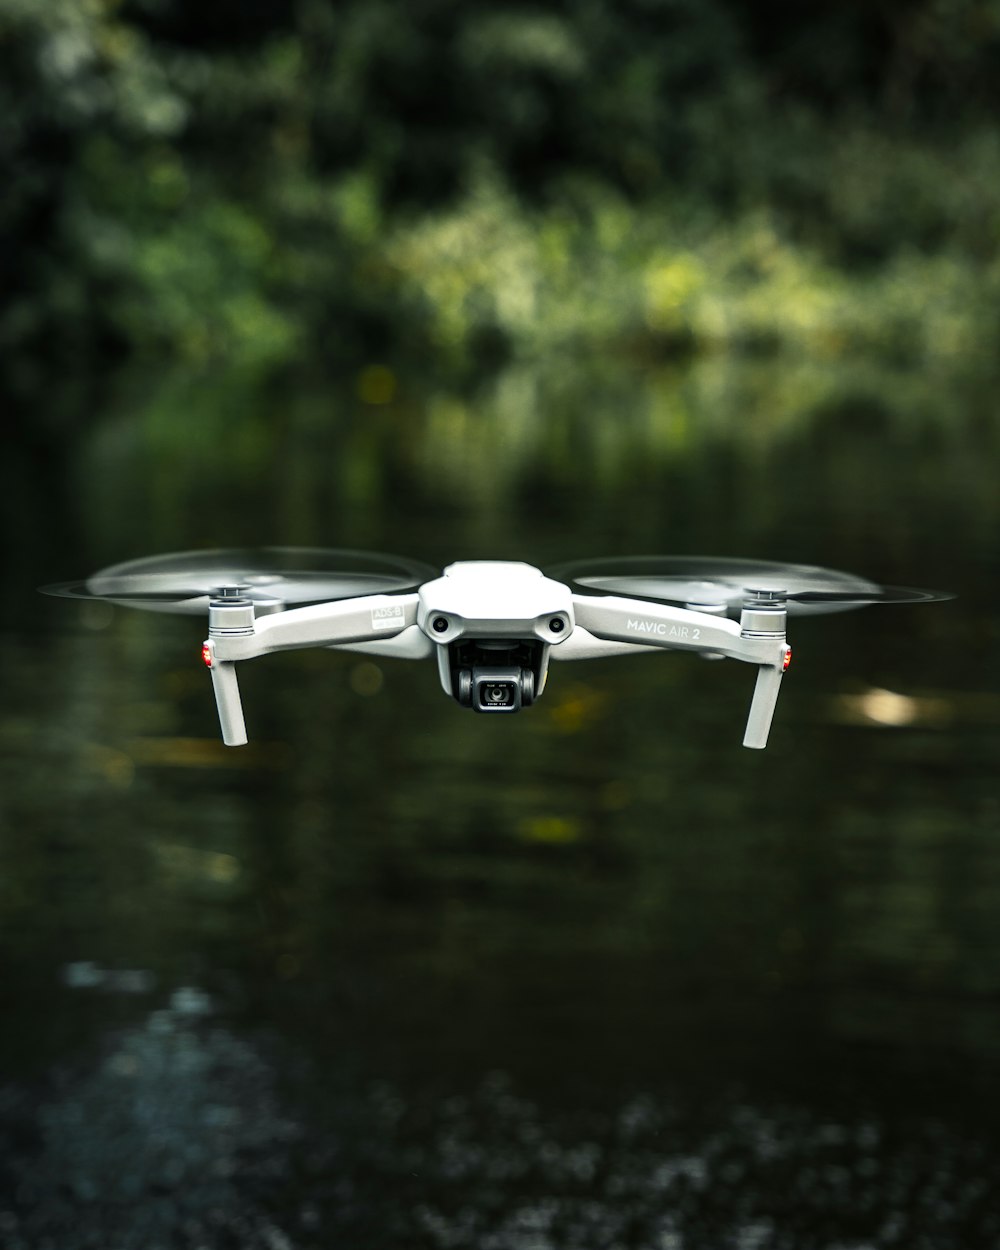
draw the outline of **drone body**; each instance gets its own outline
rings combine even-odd
[[[216,551],[156,557],[114,566],[80,584],[68,583],[42,588],[48,594],[104,600],[155,611],[208,613],[208,635],[201,654],[211,674],[224,742],[233,747],[247,742],[235,664],[277,651],[320,646],[416,660],[435,656],[442,689],[462,706],[484,714],[515,713],[544,693],[550,659],[575,660],[656,650],[695,651],[709,658],[732,658],[756,666],[757,674],[743,745],[760,750],[766,743],[782,677],[792,656],[785,637],[787,612],[839,611],[875,602],[924,601],[951,597],[938,592],[882,587],[852,575],[806,566],[694,557],[645,557],[564,565],[550,577],[528,563],[466,560],[450,565],[438,577],[430,567],[370,553],[272,548],[258,552]]]

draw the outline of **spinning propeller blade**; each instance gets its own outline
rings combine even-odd
[[[725,609],[728,615],[738,619],[745,600],[756,592],[766,591],[786,600],[789,614],[815,614],[845,611],[875,603],[929,602],[954,598],[950,592],[881,585],[853,574],[814,566],[755,560],[689,556],[643,556],[599,558],[570,562],[551,570],[549,575],[585,591],[649,599],[695,607]]]
[[[211,599],[251,600],[258,613],[278,611],[290,607],[414,589],[438,574],[432,567],[399,557],[349,550],[277,547],[253,549],[224,549],[174,553],[129,561],[104,569],[82,582],[60,583],[39,588],[48,595],[108,602],[149,611],[182,614],[208,614]],[[215,659],[210,637],[202,651],[211,674],[223,738],[227,745],[238,746],[247,742],[235,662]]]
[[[254,549],[222,549],[174,553],[124,562],[99,571],[83,582],[65,582],[39,588],[48,595],[104,601],[150,611],[183,614],[207,614],[210,599],[221,587],[238,588],[240,596],[270,609],[414,589],[437,574],[433,567],[401,557],[351,550],[286,547],[269,547]]]
[[[784,639],[785,614],[815,614],[845,611],[877,603],[927,602],[954,598],[948,592],[884,586],[853,574],[809,565],[711,557],[649,556],[582,560],[564,564],[551,571],[550,576],[585,591],[678,604],[686,608],[739,619],[752,630],[761,624],[752,618],[774,616],[778,640]],[[744,740],[745,747],[760,749],[765,746],[789,652],[782,664],[760,663]]]

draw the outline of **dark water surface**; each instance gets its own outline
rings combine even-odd
[[[706,360],[684,371],[511,370],[478,391],[437,391],[393,374],[370,405],[363,387],[263,386],[249,379],[128,381],[58,455],[16,435],[3,473],[11,535],[0,720],[0,1245],[9,1250],[380,1247],[497,1250],[842,1250],[1000,1246],[1000,826],[997,602],[1000,432],[991,385],[973,380]],[[234,752],[220,745],[195,621],[34,598],[31,586],[158,550],[266,542],[380,548],[439,563],[476,556],[555,562],[588,554],[666,552],[791,558],[959,592],[954,604],[877,609],[792,623],[794,655],[767,752],[739,747],[753,676],[744,666],[667,655],[554,666],[544,698],[518,718],[472,717],[442,696],[433,667],[320,651],[274,656],[241,669],[251,746]]]

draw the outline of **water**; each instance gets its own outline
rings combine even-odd
[[[6,507],[19,512],[4,636],[0,897],[5,1027],[0,1038],[0,1244],[12,1247],[469,1247],[501,1249],[1000,1246],[996,1083],[1000,1061],[1000,803],[994,765],[1000,711],[995,620],[998,426],[985,382],[718,360],[675,371],[523,366],[472,390],[400,376],[393,404],[366,405],[352,385],[162,378],[116,381],[94,421],[79,396],[61,400],[63,437],[45,460],[13,439]],[[789,558],[960,592],[955,604],[872,610],[793,624],[794,657],[766,753],[739,748],[753,676],[741,666],[667,655],[554,666],[544,698],[518,718],[473,718],[441,695],[433,667],[320,651],[271,657],[241,670],[251,746],[229,752],[218,743],[196,622],[34,598],[31,586],[158,550],[270,542],[375,547],[440,563],[476,555],[553,563],[585,554],[669,551]]]

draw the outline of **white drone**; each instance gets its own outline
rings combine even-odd
[[[786,640],[786,614],[843,611],[871,604],[950,599],[948,593],[878,585],[855,575],[809,566],[745,560],[690,557],[640,557],[579,561],[554,568],[551,576],[520,562],[462,561],[442,571],[406,559],[364,552],[292,548],[189,552],[130,561],[103,570],[83,582],[42,587],[43,592],[164,612],[208,615],[208,635],[201,654],[211,673],[224,743],[243,746],[247,739],[235,664],[280,650],[319,646],[408,659],[436,658],[442,688],[462,706],[487,714],[515,713],[544,692],[550,658],[576,660],[659,650],[693,651],[709,658],[733,658],[758,667],[743,746],[765,748],[781,681],[792,654]]]

